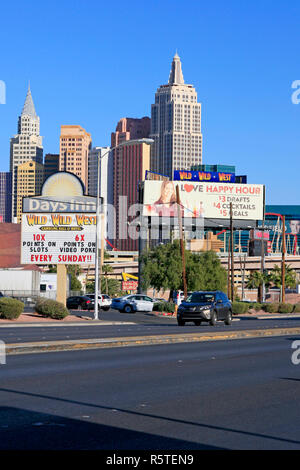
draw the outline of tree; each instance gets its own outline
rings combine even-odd
[[[121,281],[117,279],[109,278],[107,280],[107,294],[111,297],[113,297],[117,295],[124,295],[126,294],[121,291]],[[88,293],[94,293],[95,291],[95,283],[93,282],[88,282],[86,286],[86,289]],[[103,280],[104,282],[104,277]]]
[[[102,267],[102,272],[105,276],[106,290],[106,294],[108,294],[108,274],[113,272],[113,269],[111,265],[107,264],[103,264]]]
[[[189,290],[213,290],[211,291],[220,290],[226,293],[227,287],[227,274],[226,269],[222,267],[219,257],[214,251],[206,251],[208,252],[196,253],[191,253],[191,254],[187,268],[187,277]]]
[[[251,272],[246,285],[248,289],[258,289],[258,301],[261,303],[263,299],[263,284],[265,283],[266,288],[270,285],[270,281],[269,276],[267,273],[263,273],[260,271],[254,271],[252,272]]]
[[[142,284],[142,288],[145,289],[152,287],[158,290],[162,289],[165,290],[170,289],[171,293],[175,290],[183,290],[182,267],[182,261],[179,240],[173,242],[158,246],[142,255],[141,259],[143,264]],[[206,252],[198,254],[185,250],[186,274],[188,290],[192,291],[199,290],[219,290],[226,291],[227,279],[226,270],[222,267],[219,259],[215,252]]]
[[[296,272],[289,266],[291,265],[285,265],[285,286],[288,288],[295,288],[296,284]],[[277,265],[275,265],[273,269],[270,273],[269,276],[269,281],[273,283],[275,287],[280,288],[282,284],[282,272],[281,268]]]

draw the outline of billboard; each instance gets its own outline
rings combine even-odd
[[[96,217],[95,213],[70,213],[66,214],[54,213],[42,214],[38,213],[22,214],[21,247],[21,264],[95,264],[95,251]]]
[[[228,219],[230,215],[230,203],[232,203],[233,211],[233,218],[241,220],[262,220],[264,213],[264,185],[249,184],[211,183],[174,182],[170,181],[162,182],[156,181],[144,181],[144,199],[143,216],[177,217],[176,191],[175,189],[178,184],[183,216],[187,217],[217,219]]]
[[[174,170],[174,181],[184,181],[199,182],[203,181],[204,182],[226,182],[235,183],[235,173],[220,172],[216,172],[198,171]]]

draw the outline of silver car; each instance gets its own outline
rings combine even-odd
[[[139,311],[142,312],[152,312],[154,304],[154,300],[146,295],[140,294],[132,294],[119,298],[113,299],[112,301],[111,308],[118,310],[121,312],[130,313]]]

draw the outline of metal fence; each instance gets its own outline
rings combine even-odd
[[[5,296],[9,297],[14,298],[23,302],[24,302],[25,306],[33,306],[36,302],[38,298],[45,298],[53,300],[56,300],[56,291],[32,291],[12,290],[1,290],[1,293]],[[71,291],[67,293],[67,297],[72,296],[78,296],[83,295],[83,291]]]

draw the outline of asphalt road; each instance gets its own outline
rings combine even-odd
[[[293,337],[226,341],[197,344],[184,344],[131,348],[125,348],[13,356],[8,356],[6,365],[0,365],[0,449],[106,449],[121,450],[143,449],[147,450],[246,449],[300,449],[300,417],[299,413],[300,369],[291,362]]]
[[[175,318],[160,317],[155,315],[145,313],[127,314],[123,314],[116,311],[100,312],[100,319],[106,321],[125,322],[125,324],[113,325],[102,325],[92,324],[81,326],[79,324],[72,326],[65,324],[49,326],[31,327],[27,325],[26,327],[4,327],[0,324],[0,339],[6,343],[35,342],[42,341],[67,340],[137,336],[163,335],[189,333],[195,332],[230,331],[273,328],[296,327],[300,327],[300,318],[292,318],[288,319],[284,318],[263,320],[247,319],[241,319],[235,318],[231,326],[225,326],[224,322],[220,322],[214,327],[204,323],[200,326],[196,327],[192,322],[183,327],[178,327],[177,322]]]

